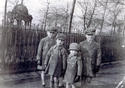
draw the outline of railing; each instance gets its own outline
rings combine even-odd
[[[40,39],[41,39],[46,36],[46,32],[42,30],[41,30],[21,29],[15,27],[8,27],[10,28],[6,28],[3,30],[1,44],[1,56],[4,56],[1,59],[1,63],[2,69],[6,70],[4,71],[16,72],[31,71],[35,71],[36,69],[36,58],[37,50]],[[103,62],[112,61],[119,57],[119,52],[121,51],[120,44],[120,38],[115,36],[102,36],[101,39],[102,58]],[[83,34],[73,33],[69,34],[65,32],[66,36],[65,46],[67,50],[68,48],[70,43],[72,42],[76,42],[78,43],[84,40],[85,40],[85,36]],[[99,36],[97,36],[96,39],[97,42],[99,37]]]
[[[17,71],[15,72],[24,71],[31,71],[36,70],[36,58],[37,50],[40,39],[41,39],[46,36],[46,32],[42,30],[37,30],[25,29],[21,29],[14,27],[8,27],[3,30],[1,43],[2,53],[3,57],[1,61],[2,61],[3,69],[5,69],[7,71]],[[78,42],[78,43],[86,38],[82,37],[84,35],[82,35],[75,33],[69,35],[68,33],[65,33],[67,37],[65,44],[65,46],[67,49],[71,41],[72,42]]]

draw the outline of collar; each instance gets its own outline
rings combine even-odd
[[[87,43],[91,44],[95,41],[93,39],[91,42],[86,40]]]
[[[63,44],[62,46],[58,46],[56,45],[55,44],[54,49],[56,48],[59,49],[59,50],[63,48]]]
[[[51,38],[47,36],[48,39],[54,40],[56,38]]]
[[[75,55],[69,54],[70,59],[72,57],[77,57],[77,55]]]

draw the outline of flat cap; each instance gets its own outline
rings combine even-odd
[[[61,40],[65,40],[66,38],[66,36],[62,33],[58,33],[60,34],[57,34],[56,38]]]
[[[85,30],[85,32],[86,35],[94,35],[96,30],[94,29],[96,28],[91,27]]]
[[[58,28],[56,27],[51,27],[53,28],[49,28],[45,31],[56,32],[58,31]]]

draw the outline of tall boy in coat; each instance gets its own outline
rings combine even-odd
[[[50,48],[56,44],[56,42],[57,28],[55,27],[50,28],[52,29],[47,29],[47,37],[44,38],[40,40],[39,46],[38,47],[37,58],[36,58],[38,62],[38,69],[42,70],[41,73],[41,75],[42,85],[45,86],[45,78],[44,80],[45,74],[45,68],[44,63],[46,55]]]
[[[95,30],[93,29],[89,29],[85,32],[86,36],[85,34],[86,38],[86,40],[81,42],[80,43],[82,53],[83,57],[82,60],[83,58],[83,70],[84,68],[83,74],[87,82],[90,82],[92,77],[94,77],[99,69],[97,68],[100,66],[101,62],[101,52],[99,43],[95,42],[94,37],[95,39],[95,35],[93,34],[95,34]]]
[[[71,88],[75,88],[74,84],[76,80],[78,80],[80,78],[82,70],[82,63],[81,58],[78,53],[79,53],[80,49],[79,44],[75,43],[71,43],[69,48],[70,52],[70,53],[67,60],[67,67],[64,80],[66,83],[66,88],[70,88],[73,87]],[[70,87],[68,86],[72,86]]]
[[[66,48],[65,50],[63,43],[64,45],[65,35],[63,34],[58,34],[57,37],[56,41],[56,45],[55,45],[52,47],[50,49],[47,54],[45,62],[46,67],[48,71],[48,73],[50,76],[50,87],[52,88],[53,86],[54,83],[54,87],[57,88],[58,88],[59,84],[59,79],[62,75],[63,77],[63,74],[66,68],[66,63],[67,53]]]

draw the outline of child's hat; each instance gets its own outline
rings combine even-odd
[[[56,27],[51,27],[53,28],[49,28],[45,31],[56,32],[58,31],[58,28]]]
[[[96,30],[93,28],[89,28],[85,30],[85,34],[88,35],[94,35]]]
[[[79,51],[80,49],[80,47],[78,43],[71,43],[69,47],[69,50],[74,50]]]
[[[66,38],[66,36],[62,33],[58,33],[60,34],[57,34],[56,38],[61,40],[65,40]]]

